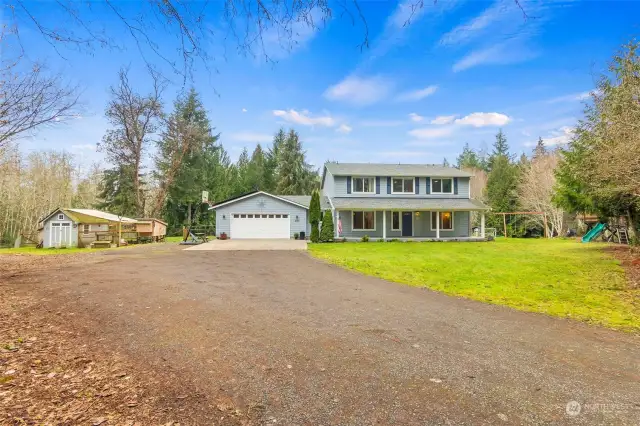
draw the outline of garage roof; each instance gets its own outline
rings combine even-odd
[[[260,194],[268,196],[307,209],[309,208],[310,196],[281,196],[275,195],[262,191],[253,191],[253,192],[229,199],[221,202],[210,207],[209,210],[214,209],[237,202]]]

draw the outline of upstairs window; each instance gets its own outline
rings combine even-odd
[[[414,194],[414,178],[392,178],[392,194]]]
[[[83,234],[85,235],[89,234],[90,230],[90,224],[83,224]]]
[[[453,194],[453,178],[431,178],[431,194]]]
[[[371,194],[375,193],[375,178],[371,177],[352,177],[352,193],[364,193]]]

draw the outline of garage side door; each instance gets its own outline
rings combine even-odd
[[[290,219],[288,214],[233,214],[231,218],[231,225],[230,238],[235,239],[273,239],[290,238]]]

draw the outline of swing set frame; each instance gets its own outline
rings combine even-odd
[[[544,225],[543,228],[544,238],[547,238],[547,220],[545,212],[494,212],[492,213],[503,215],[504,237],[508,239],[507,230],[506,215],[535,215],[542,216]]]

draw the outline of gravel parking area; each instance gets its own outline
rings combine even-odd
[[[189,420],[197,424],[209,424],[220,412],[213,401],[228,400],[250,424],[330,424],[351,425],[396,424],[636,424],[640,422],[640,337],[578,323],[447,296],[427,290],[403,286],[349,272],[321,262],[300,251],[185,251],[175,248],[164,250],[132,250],[93,258],[90,264],[77,263],[6,277],[4,284],[20,292],[39,295],[45,308],[59,313],[60,320],[74,325],[86,341],[98,340],[123,356],[159,374],[167,372],[184,395],[180,402],[186,413],[193,402],[199,409]]]

